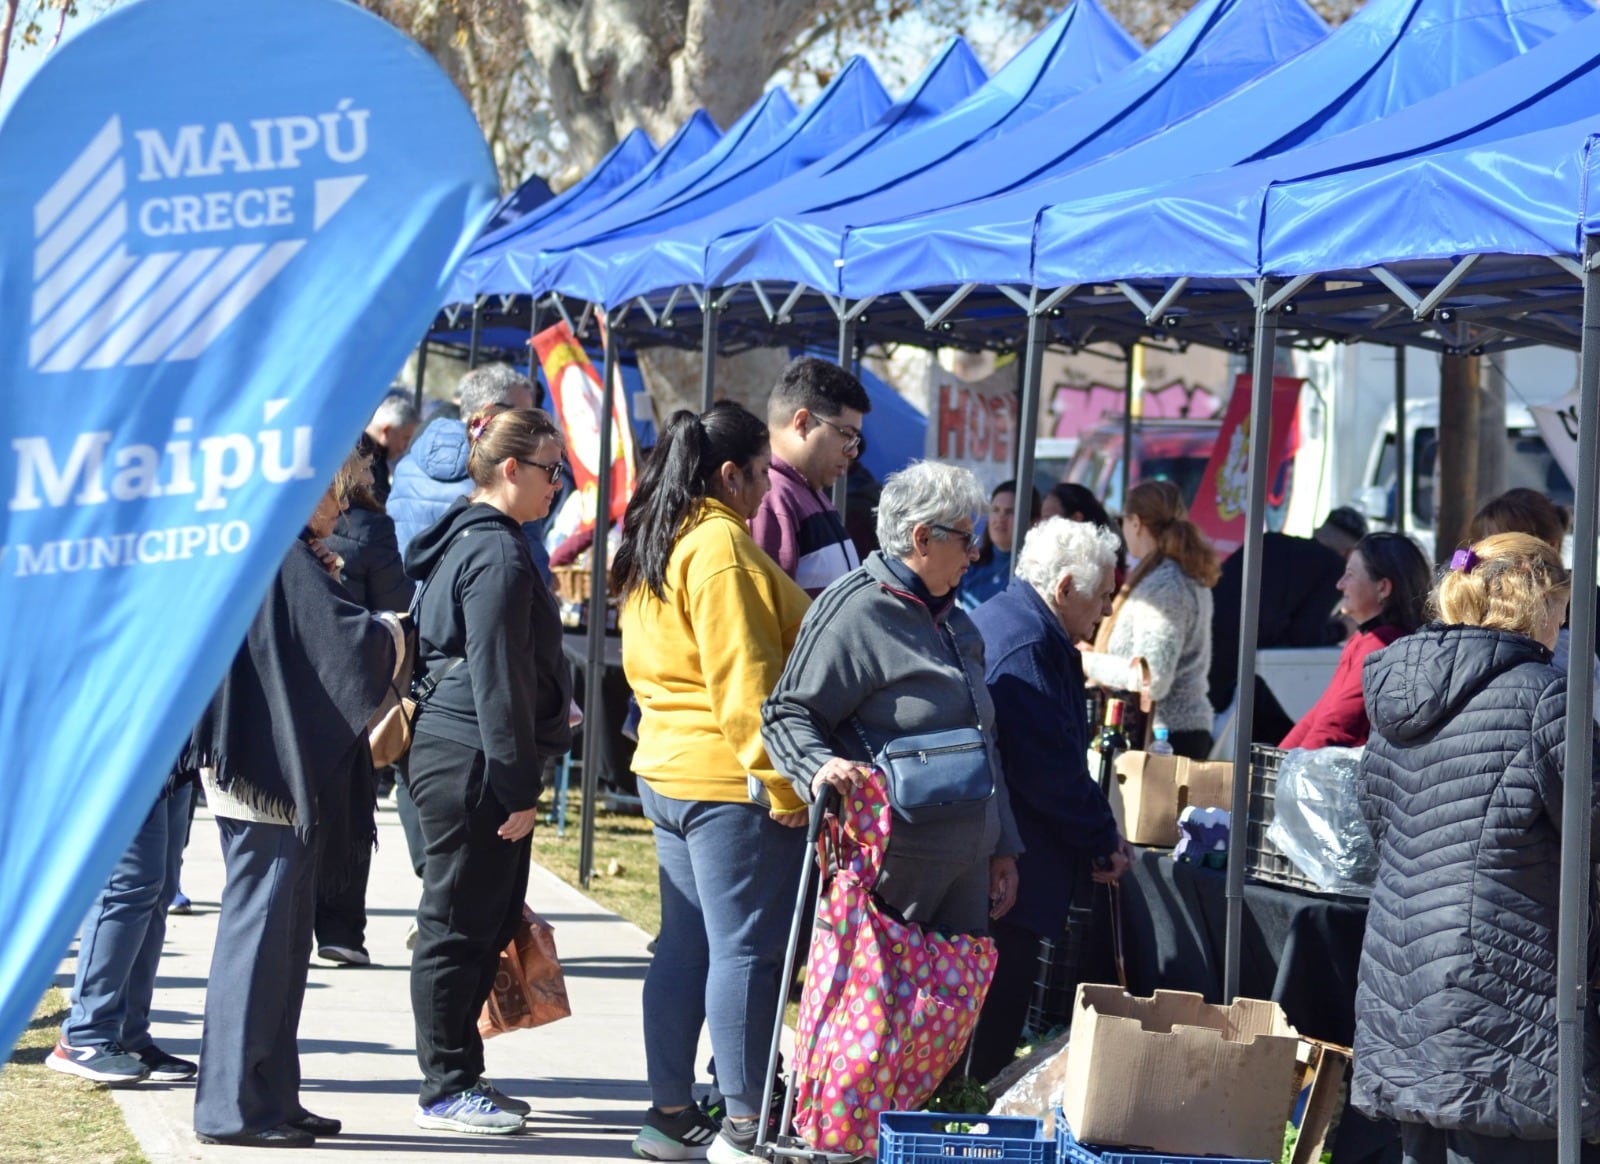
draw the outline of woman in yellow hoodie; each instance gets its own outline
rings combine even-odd
[[[652,1105],[632,1149],[643,1158],[666,1161],[708,1158],[716,1164],[747,1159],[760,1109],[768,1042],[780,995],[780,972],[803,845],[806,807],[769,761],[761,737],[761,705],[781,675],[810,599],[749,536],[747,525],[767,491],[770,451],[766,424],[737,404],[722,401],[700,416],[681,410],[670,419],[625,514],[623,538],[612,569],[612,587],[622,598],[623,666],[642,711],[635,762],[645,814],[653,822],[660,868],[661,932],[644,988],[644,1032]],[[721,1130],[693,1103],[694,1062],[701,1026],[708,1025],[719,1085],[728,1106]]]

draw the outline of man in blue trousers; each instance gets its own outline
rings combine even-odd
[[[154,987],[165,935],[167,906],[176,893],[193,792],[192,774],[172,774],[132,842],[97,895],[82,926],[71,1008],[56,1046],[45,1062],[50,1069],[110,1086],[127,1086],[144,1080],[179,1081],[193,1079],[198,1065],[162,1051],[150,1038],[149,1023]]]

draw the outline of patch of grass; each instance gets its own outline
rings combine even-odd
[[[9,1063],[0,1069],[0,1154],[8,1164],[147,1164],[111,1095],[93,1084],[50,1071],[43,1063],[55,1042],[67,1011],[67,1000],[60,990],[52,987],[41,1000]]]
[[[593,877],[585,892],[599,903],[654,936],[660,925],[658,870],[651,824],[641,815],[601,810],[596,817]],[[554,825],[542,820],[534,834],[533,859],[574,887],[582,889],[578,876],[581,823],[581,793],[575,789],[568,794],[565,837],[557,837]],[[540,806],[548,813],[553,801],[553,793],[547,792]]]

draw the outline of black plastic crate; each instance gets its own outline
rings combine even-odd
[[[1251,755],[1248,816],[1245,833],[1247,875],[1263,882],[1323,894],[1325,890],[1302,872],[1270,839],[1269,830],[1275,815],[1275,793],[1277,777],[1286,750],[1261,744],[1252,744]]]

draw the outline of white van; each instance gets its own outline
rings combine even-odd
[[[1414,537],[1432,561],[1435,549],[1436,479],[1439,415],[1438,399],[1409,401],[1406,408],[1408,445],[1407,474],[1409,479],[1405,531]],[[1548,494],[1557,503],[1571,507],[1576,491],[1546,444],[1528,408],[1510,403],[1506,404],[1507,488],[1526,487]],[[1395,409],[1391,407],[1370,451],[1363,486],[1354,501],[1374,529],[1396,529],[1396,452]]]

